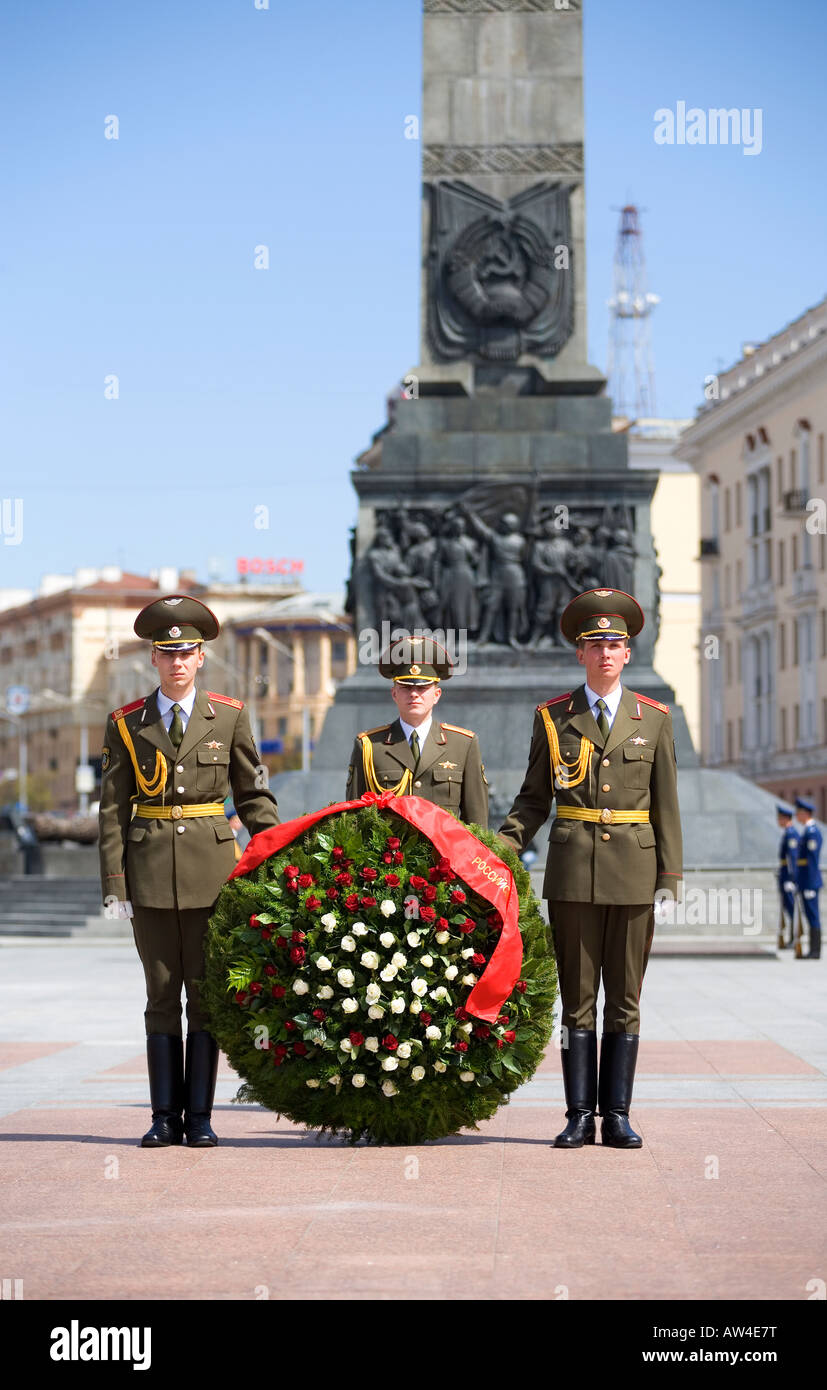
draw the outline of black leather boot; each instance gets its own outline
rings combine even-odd
[[[568,1125],[554,1140],[553,1148],[574,1148],[595,1143],[595,1112],[597,1101],[597,1040],[595,1031],[577,1029],[568,1031],[568,1046],[561,1049],[561,1058],[567,1109]]]
[[[188,1032],[186,1053],[184,1129],[188,1145],[202,1147],[217,1145],[218,1139],[210,1124],[216,1081],[219,1051],[217,1044],[211,1034],[206,1031]]]
[[[183,1125],[182,1118],[184,1081],[183,1070],[183,1042],[180,1036],[161,1034],[148,1034],[147,1039],[147,1057],[153,1124],[141,1141],[142,1147],[163,1147],[183,1144]]]
[[[601,1040],[598,1100],[601,1117],[601,1140],[603,1145],[620,1148],[642,1148],[642,1139],[629,1125],[629,1116],[640,1036],[622,1033],[604,1033]]]

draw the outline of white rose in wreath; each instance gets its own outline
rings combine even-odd
[[[450,964],[452,965],[447,966],[444,972],[444,977],[449,980],[455,979],[459,972],[456,965]]]
[[[376,969],[379,965],[379,957],[377,953],[373,951],[364,951],[360,961],[361,965],[368,969]]]
[[[403,969],[407,964],[407,958],[400,952],[396,952],[391,959],[391,963],[395,965],[399,969]]]
[[[440,1028],[433,1024],[430,1024],[426,1030],[426,1037],[431,1040],[438,1040],[443,1036]]]
[[[365,1086],[366,1079],[365,1075],[361,1073],[353,1074],[352,1081],[352,1085],[357,1088],[361,1088]]]
[[[376,1053],[379,1049],[379,1039],[375,1036],[368,1036],[365,1040],[365,1046],[366,1050]]]
[[[387,1097],[391,1097],[398,1094],[398,1090],[392,1081],[388,1079],[382,1083],[382,1088],[383,1094]]]
[[[326,956],[321,955],[316,962],[317,969],[324,972],[332,969],[332,963]]]
[[[412,993],[421,999],[427,992],[427,981],[420,977],[415,977],[411,983],[411,989]]]
[[[409,932],[406,939],[409,946],[414,948],[418,947],[420,943],[420,939],[418,933],[414,932]]]
[[[372,1004],[368,1010],[368,1015],[371,1019],[376,1020],[382,1019],[384,1017],[385,1011],[382,1007]]]
[[[425,954],[420,959],[420,963],[423,967],[427,969],[433,967],[433,956]]]
[[[329,986],[325,985],[320,988],[316,993],[316,998],[324,1000],[332,998],[334,993],[333,989]]]
[[[418,1065],[411,1069],[411,1079],[416,1082],[420,1081],[424,1078],[426,1073],[424,1066]]]
[[[396,1055],[400,1058],[406,1059],[410,1057],[411,1053],[411,1047],[410,1043],[404,1042],[399,1044]]]
[[[392,1072],[398,1068],[398,1062],[395,1057],[389,1056],[382,1059],[382,1069],[388,1072]]]
[[[413,1014],[419,1014],[422,1010],[422,1004],[420,1000],[415,998],[412,1001],[409,1007],[409,1011]]]
[[[303,995],[309,992],[309,987],[306,981],[298,978],[293,984],[293,992],[298,995]]]
[[[306,1081],[306,1087],[313,1089],[319,1088],[320,1083],[318,1079],[311,1078]]]
[[[444,1073],[447,1069],[447,1065],[443,1062],[437,1059],[433,1065],[434,1071],[438,1073]]]
[[[350,952],[355,951],[356,947],[356,941],[354,937],[350,935],[347,935],[342,938],[340,943],[341,949]]]
[[[342,1000],[342,1006],[343,1012],[350,1014],[356,1012],[359,1006],[356,999],[349,997]]]
[[[337,925],[337,919],[333,913],[327,913],[320,918],[321,925],[329,932],[334,930]]]
[[[381,996],[381,987],[374,982],[372,982],[367,985],[365,993],[368,1004],[376,1004]]]
[[[388,982],[392,981],[398,973],[398,967],[392,964],[389,964],[380,971],[380,977],[383,981]]]
[[[461,1071],[460,1074],[460,1079],[464,1082],[471,1082],[475,1080],[475,1074],[470,1071]]]
[[[395,938],[393,934],[389,932],[385,932],[380,935],[379,940],[381,945],[386,948],[389,948],[395,944]]]
[[[337,973],[337,977],[338,981],[343,987],[348,988],[352,987],[355,978],[352,971],[347,968],[341,968]]]
[[[396,996],[391,1002],[390,1007],[393,1014],[402,1014],[405,1010],[405,1002],[402,997]]]
[[[435,939],[438,944],[443,945],[449,941],[451,935],[446,931],[441,931],[435,934]]]
[[[378,905],[383,916],[388,917],[396,912],[396,906],[392,900],[385,899]]]

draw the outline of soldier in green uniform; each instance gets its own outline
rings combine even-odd
[[[442,695],[441,682],[451,678],[453,663],[440,645],[429,638],[400,638],[384,653],[379,666],[380,675],[392,681],[392,697],[400,715],[395,721],[358,734],[351,757],[346,792],[347,799],[356,799],[367,790],[419,796],[457,814],[465,822],[488,827],[488,787],[476,734],[466,728],[435,720],[434,710]]]
[[[147,1052],[153,1124],[141,1142],[147,1148],[183,1143],[210,1147],[218,1142],[210,1124],[218,1060],[217,1044],[205,1026],[197,982],[204,974],[204,936],[219,890],[235,864],[234,835],[223,808],[231,789],[234,806],[251,835],[280,823],[278,812],[254,743],[246,709],[240,700],[195,687],[195,678],[205,659],[201,644],[218,636],[219,624],[210,610],[193,597],[171,594],[143,608],[133,627],[138,636],[152,641],[151,660],[160,677],[160,688],[108,716],[103,752],[99,849],[105,905],[132,919],[134,938],[145,973]],[[184,1066],[181,1014],[181,988],[186,990],[188,1033]]]
[[[577,660],[586,672],[586,684],[537,707],[527,771],[520,792],[498,834],[519,853],[548,817],[554,798],[557,810],[551,827],[544,885],[557,958],[563,1009],[562,1057],[568,1124],[554,1142],[556,1147],[572,1148],[595,1142],[595,1113],[599,1105],[603,1145],[636,1149],[643,1143],[628,1122],[639,1041],[639,996],[658,912],[655,897],[676,896],[682,873],[682,843],[672,722],[669,707],[623,687],[619,678],[630,657],[629,640],[643,628],[643,613],[635,599],[619,590],[594,589],[574,597],[561,616],[561,631],[576,646]],[[596,1001],[602,974],[605,996],[599,1078],[597,1067]]]

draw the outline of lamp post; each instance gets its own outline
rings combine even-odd
[[[310,772],[310,713],[306,701],[306,690],[305,693],[305,701],[302,708],[302,773]],[[295,665],[297,661],[295,654],[283,643],[262,627],[253,628],[253,634],[289,658]]]

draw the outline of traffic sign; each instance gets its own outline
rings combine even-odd
[[[28,686],[19,685],[8,687],[6,693],[6,704],[7,712],[12,715],[22,715],[28,710],[30,702],[30,690]]]

